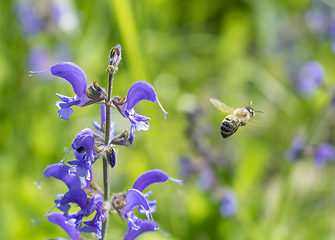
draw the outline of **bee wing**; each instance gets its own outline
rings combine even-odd
[[[235,109],[223,103],[216,99],[212,98],[210,100],[214,106],[220,110],[220,111],[228,113],[231,113],[235,111]]]

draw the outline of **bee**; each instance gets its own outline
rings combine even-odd
[[[210,100],[214,106],[223,112],[230,113],[229,115],[224,118],[222,122],[220,128],[221,130],[221,134],[223,138],[227,138],[234,134],[240,126],[246,126],[246,124],[250,121],[253,116],[255,116],[255,112],[258,112],[265,113],[261,111],[256,111],[251,107],[252,103],[253,102],[250,102],[250,106],[247,106],[243,108],[239,108],[235,109],[223,103],[216,99],[212,98]]]

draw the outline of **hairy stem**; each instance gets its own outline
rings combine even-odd
[[[112,70],[109,74],[108,87],[107,86],[108,92],[108,97],[106,105],[106,112],[105,139],[105,143],[103,143],[107,146],[109,144],[110,140],[110,133],[111,113],[111,107],[109,103],[111,99],[112,88],[113,80],[113,72]],[[109,197],[110,193],[109,188],[109,167],[106,156],[104,156],[103,159],[103,173],[104,193],[104,201],[107,201]],[[102,232],[102,238],[100,239],[104,240],[106,236],[109,214],[108,216],[108,212],[105,219],[103,223]]]

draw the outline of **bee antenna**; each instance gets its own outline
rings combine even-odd
[[[262,111],[257,110],[257,111],[254,112],[264,113],[266,112]]]

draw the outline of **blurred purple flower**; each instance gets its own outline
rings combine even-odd
[[[30,69],[46,69],[50,66],[52,61],[51,60],[50,54],[48,49],[44,47],[36,47],[31,49],[29,57],[28,62]],[[46,79],[50,77],[50,75],[45,72],[40,72],[42,73],[38,76],[41,76],[42,79]]]
[[[200,170],[200,176],[198,180],[197,185],[199,188],[200,189],[205,191],[208,190],[214,185],[215,181],[215,176],[212,170],[208,167],[205,167]]]
[[[125,103],[120,106],[120,110],[124,117],[128,118],[132,124],[130,132],[131,136],[134,136],[135,129],[138,130],[144,130],[144,131],[148,130],[150,126],[147,122],[151,118],[137,114],[134,109],[135,105],[139,102],[143,100],[147,100],[151,102],[157,101],[163,112],[165,118],[167,113],[163,108],[158,99],[153,87],[148,83],[144,81],[138,81],[131,86],[128,92],[127,97]]]
[[[188,178],[193,172],[194,165],[193,167],[192,161],[190,157],[181,157],[180,162],[180,175],[182,179]]]
[[[287,159],[292,160],[292,161],[297,160],[302,157],[302,154],[305,146],[305,142],[303,138],[304,137],[302,137],[298,135],[293,140],[291,144],[291,146],[285,153]]]
[[[298,72],[296,81],[297,83],[297,87],[298,91],[302,94],[309,94],[314,92],[320,85],[324,78],[324,70],[321,64],[315,61],[310,61],[301,68]]]
[[[23,2],[21,1],[17,3],[16,8],[17,15],[20,21],[22,27],[25,33],[30,34],[34,34],[38,33],[44,29],[44,25],[41,17],[36,13],[34,8],[32,4],[28,2]]]
[[[225,191],[224,195],[223,195],[220,207],[220,214],[223,218],[226,217],[232,216],[236,214],[238,208],[236,199],[235,194],[231,191]]]
[[[314,154],[314,157],[315,161],[318,166],[323,166],[329,161],[333,161],[335,158],[335,150],[334,146],[328,143],[323,143],[316,147]]]

